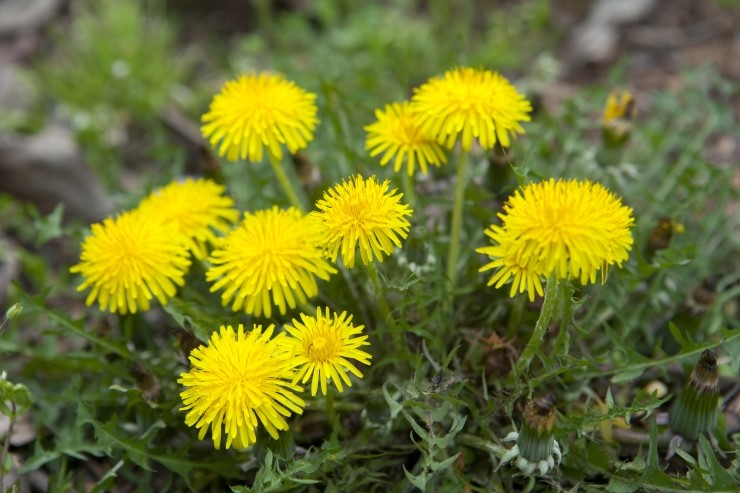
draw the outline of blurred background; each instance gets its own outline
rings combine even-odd
[[[367,2],[356,0],[220,0],[216,1],[110,0],[0,0],[0,191],[33,202],[44,214],[64,202],[66,215],[97,221],[112,209],[128,205],[119,193],[148,187],[151,176],[140,171],[159,166],[158,182],[165,175],[201,171],[215,165],[199,136],[198,120],[223,81],[241,72],[267,69],[283,71],[320,96],[322,105],[330,106],[346,120],[331,123],[333,132],[322,132],[317,138],[341,138],[343,131],[357,132],[372,116],[372,109],[388,101],[409,96],[410,88],[458,63],[502,70],[551,113],[585,86],[623,84],[637,94],[638,111],[648,109],[647,99],[639,94],[658,89],[679,89],[685,70],[706,65],[730,82],[740,81],[740,2],[728,0],[483,1],[406,0]],[[707,148],[719,161],[736,163],[740,147],[736,137],[722,137]],[[740,113],[740,98],[734,89],[731,100],[735,117]],[[354,149],[344,149],[350,153],[337,159],[353,159]],[[163,161],[173,164],[173,169],[160,169]]]

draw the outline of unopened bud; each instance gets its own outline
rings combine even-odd
[[[602,131],[605,144],[609,147],[618,147],[625,143],[630,136],[633,126],[636,113],[636,108],[634,99],[632,95],[629,91],[612,91],[608,97],[603,113],[602,124]]]
[[[23,305],[20,303],[16,303],[10,307],[6,312],[5,316],[7,320],[12,320],[12,319],[17,317],[22,313],[23,309]]]
[[[505,464],[516,459],[515,463],[522,473],[530,475],[537,471],[541,475],[545,475],[560,462],[561,452],[559,445],[554,438],[554,433],[557,416],[555,401],[552,395],[535,398],[528,402],[523,413],[523,423],[520,431],[511,433],[503,440],[507,441],[516,440],[516,445],[502,457],[501,463]]]
[[[698,438],[699,434],[712,432],[716,425],[718,413],[719,389],[719,378],[716,353],[710,350],[705,350],[702,354],[677,400],[670,411],[670,427],[674,433],[682,436],[689,441],[694,441]]]

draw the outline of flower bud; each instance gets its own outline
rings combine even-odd
[[[634,99],[632,95],[629,91],[615,91],[610,92],[604,109],[602,121],[602,133],[604,141],[607,147],[618,147],[624,144],[629,138],[631,134],[636,114],[636,108]]]
[[[503,440],[508,441],[516,440],[516,445],[502,457],[501,463],[505,464],[517,458],[516,465],[524,475],[532,475],[537,469],[540,475],[545,475],[550,470],[555,468],[555,457],[559,465],[561,457],[560,446],[554,438],[554,433],[557,416],[554,398],[551,394],[546,396],[535,398],[528,402],[523,413],[523,422],[520,432],[512,432]]]
[[[21,314],[23,310],[23,305],[20,303],[16,303],[10,307],[6,312],[5,316],[7,320],[11,320],[15,318]]]
[[[716,353],[710,350],[705,350],[702,354],[677,400],[671,409],[669,423],[672,431],[690,441],[696,441],[700,433],[712,433],[716,425],[718,413],[719,389],[719,378]]]

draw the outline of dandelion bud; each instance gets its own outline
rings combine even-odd
[[[16,303],[10,307],[6,312],[5,316],[7,320],[11,320],[15,318],[21,314],[23,310],[23,305],[20,303]]]
[[[683,225],[670,217],[663,217],[658,222],[650,234],[647,253],[648,258],[652,258],[657,251],[666,249],[670,244],[672,237],[674,233],[679,234],[683,233],[685,229]]]
[[[133,364],[131,369],[136,381],[137,387],[141,390],[141,394],[144,399],[148,401],[156,401],[160,394],[161,387],[156,377],[146,368],[137,362]]]
[[[672,431],[690,441],[695,441],[701,433],[711,433],[716,425],[718,413],[719,389],[718,385],[719,377],[717,367],[717,354],[710,350],[705,350],[702,354],[677,400],[670,411],[670,427]]]
[[[602,133],[604,142],[607,147],[618,147],[623,145],[629,138],[631,134],[636,114],[635,100],[629,91],[612,91],[608,97],[603,113],[602,124]]]
[[[544,475],[556,466],[555,459],[559,465],[561,457],[560,444],[553,438],[557,416],[555,403],[553,395],[546,396],[535,398],[528,402],[524,410],[522,427],[520,431],[510,433],[503,441],[511,441],[516,440],[516,445],[502,457],[501,463],[505,464],[517,458],[516,465],[524,475],[532,475],[537,469],[540,475]]]

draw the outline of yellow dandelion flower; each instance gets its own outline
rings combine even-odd
[[[242,75],[238,79],[226,82],[220,93],[215,96],[207,113],[202,116],[202,132],[214,148],[218,145],[218,153],[232,162],[240,158],[253,162],[260,162],[263,158],[264,149],[277,160],[282,158],[282,145],[286,145],[291,154],[306,147],[313,138],[313,132],[318,122],[315,95],[305,91],[279,74],[261,73],[262,74]]]
[[[200,346],[190,353],[191,370],[180,375],[178,382],[187,388],[180,393],[184,404],[180,411],[188,411],[184,422],[199,429],[199,439],[202,440],[210,427],[216,450],[220,447],[222,430],[226,433],[226,447],[245,448],[256,442],[256,427],[261,423],[273,438],[278,439],[278,430],[288,430],[288,424],[285,419],[292,413],[301,414],[306,403],[294,393],[303,389],[292,383],[295,365],[291,356],[282,343],[283,333],[272,339],[274,325],[270,325],[263,333],[261,325],[255,325],[252,331],[245,334],[244,327],[240,324],[236,333],[231,326],[220,326],[220,332],[213,333],[207,346]]]
[[[365,145],[372,158],[383,153],[380,163],[383,167],[393,159],[394,172],[399,172],[402,166],[406,162],[408,175],[412,177],[417,163],[422,173],[427,175],[428,169],[428,164],[439,166],[447,162],[447,158],[441,146],[435,141],[423,135],[416,125],[411,113],[411,104],[407,102],[387,104],[383,110],[377,109],[375,113],[377,121],[363,128],[368,134]]]
[[[636,114],[636,105],[632,94],[628,91],[615,91],[610,93],[607,99],[602,118],[602,133],[605,143],[611,147],[616,147],[625,143],[630,136],[633,128]]]
[[[163,222],[175,224],[186,239],[187,247],[197,259],[207,258],[207,244],[213,244],[217,238],[213,230],[224,234],[238,218],[239,214],[234,207],[234,200],[224,194],[224,187],[208,179],[196,179],[188,178],[183,181],[172,183],[153,192],[142,200],[138,208],[144,214],[160,218]]]
[[[507,234],[507,230],[493,224],[485,233],[494,242],[493,246],[481,248],[476,251],[489,255],[494,260],[483,267],[480,271],[498,269],[488,282],[488,286],[494,285],[498,289],[511,279],[510,297],[527,290],[530,300],[534,301],[534,292],[543,297],[544,292],[541,280],[542,273],[537,270],[537,263],[535,259],[524,255],[522,251],[517,248],[518,244],[512,241],[511,235]]]
[[[628,91],[615,91],[610,92],[606,102],[603,114],[603,123],[608,124],[614,120],[623,119],[633,119],[636,112],[635,102],[632,94]]]
[[[283,210],[275,206],[271,209],[246,214],[241,224],[219,243],[209,259],[213,265],[205,274],[209,282],[215,281],[210,292],[225,289],[221,297],[224,305],[232,302],[232,310],[237,311],[242,309],[248,314],[271,317],[273,304],[278,307],[281,314],[286,314],[287,307],[295,308],[297,303],[305,304],[308,298],[316,296],[318,292],[317,277],[326,281],[336,270],[323,256],[322,249],[317,246],[320,236],[317,224],[314,219],[293,208]]]
[[[324,193],[324,197],[315,204],[319,211],[312,213],[324,230],[321,242],[332,261],[336,262],[340,248],[342,260],[347,267],[354,267],[356,250],[359,243],[361,261],[366,265],[375,258],[382,262],[383,254],[391,255],[395,247],[401,248],[401,240],[407,237],[410,225],[406,217],[413,213],[409,206],[400,202],[402,195],[395,189],[389,192],[389,180],[378,184],[375,175],[366,180],[359,174]]]
[[[371,355],[358,348],[369,344],[367,335],[359,336],[365,326],[352,326],[352,316],[344,312],[331,316],[327,307],[324,315],[319,307],[314,318],[301,313],[302,323],[293,318],[292,325],[286,324],[285,329],[289,336],[282,341],[292,352],[297,371],[293,379],[293,383],[304,383],[311,379],[311,395],[315,396],[320,383],[322,394],[327,395],[327,382],[332,381],[341,393],[344,389],[343,384],[350,388],[352,383],[346,372],[350,372],[360,379],[363,375],[349,359],[353,359],[370,366]]]
[[[80,291],[91,288],[86,300],[88,306],[97,301],[101,310],[124,314],[150,310],[150,300],[155,297],[163,304],[176,293],[177,287],[184,285],[184,276],[190,263],[183,239],[174,225],[164,224],[156,218],[149,217],[137,211],[122,212],[117,218],[107,218],[101,223],[91,225],[91,234],[82,242],[80,262],[69,269],[71,273],[80,273],[85,281],[76,289]]]
[[[531,104],[509,81],[497,73],[486,70],[460,67],[446,72],[442,77],[433,78],[414,91],[411,106],[417,125],[423,133],[436,139],[440,144],[452,149],[460,136],[463,151],[469,151],[472,145],[473,139],[477,139],[483,149],[491,149],[497,141],[504,147],[509,147],[511,135],[526,133],[520,123],[530,121]]]
[[[509,278],[514,277],[511,295],[526,289],[532,301],[535,293],[542,295],[540,276],[549,277],[553,275],[560,279],[571,277],[578,278],[582,284],[596,282],[596,273],[599,269],[604,283],[608,266],[615,263],[620,266],[627,258],[633,242],[630,229],[634,224],[632,209],[622,204],[620,199],[602,185],[588,181],[551,180],[545,182],[529,184],[509,198],[499,216],[502,220],[502,226],[492,226],[485,232],[496,244],[475,250],[491,257],[492,261],[481,268],[481,272],[491,269],[498,269],[487,285],[501,287]]]

